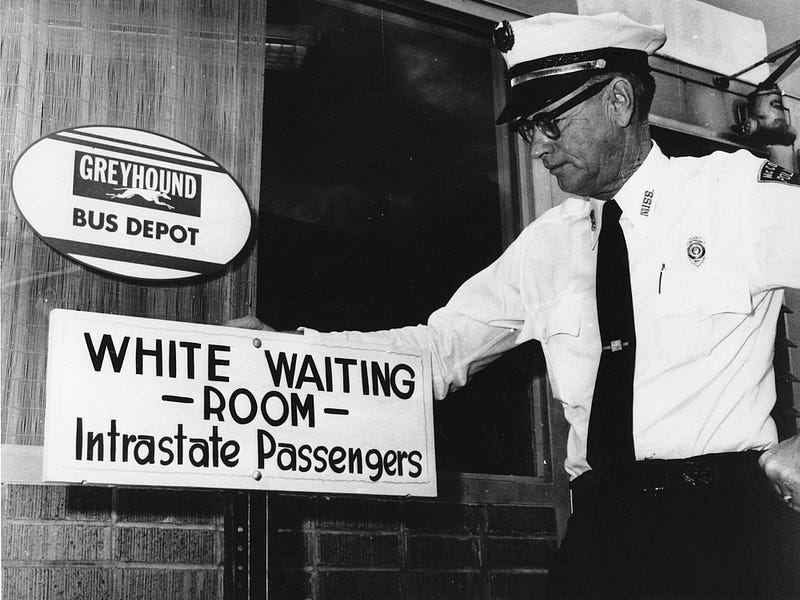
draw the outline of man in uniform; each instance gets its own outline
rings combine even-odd
[[[647,117],[654,90],[647,58],[666,41],[662,27],[641,25],[616,12],[592,17],[551,14],[497,26],[493,39],[507,62],[511,96],[497,123],[510,123],[571,198],[534,221],[496,262],[464,283],[447,305],[430,315],[428,324],[379,332],[320,333],[306,330],[306,335],[427,348],[433,357],[435,395],[439,398],[465,384],[473,373],[515,345],[537,338],[542,343],[554,395],[562,404],[570,427],[566,468],[571,477],[573,508],[566,535],[552,565],[548,585],[552,597],[694,597],[800,597],[800,437],[778,442],[770,412],[775,400],[772,352],[784,287],[800,287],[800,177],[745,151],[669,160],[650,139]],[[252,316],[228,325],[267,328]]]

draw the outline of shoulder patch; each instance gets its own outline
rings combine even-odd
[[[777,182],[791,185],[800,186],[800,175],[794,173],[770,161],[765,161],[760,170],[758,178],[758,182]]]

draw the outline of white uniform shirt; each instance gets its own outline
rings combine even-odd
[[[666,158],[655,144],[645,161],[615,197],[624,212],[620,220],[628,247],[637,340],[633,414],[636,459],[680,458],[709,453],[765,448],[776,442],[776,428],[769,414],[776,400],[772,360],[777,319],[785,287],[800,287],[800,186],[795,175],[789,184],[781,181],[792,175],[742,150],[733,154],[718,152],[703,158]],[[464,283],[446,306],[431,314],[427,325],[369,333],[347,332],[321,335],[401,346],[427,347],[433,355],[435,396],[439,398],[465,384],[471,374],[513,346],[535,338],[542,343],[554,395],[562,404],[570,427],[566,468],[572,478],[587,470],[585,451],[592,396],[601,351],[595,300],[596,251],[603,201],[570,198],[532,223],[496,262]]]

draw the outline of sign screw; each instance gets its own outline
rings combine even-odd
[[[256,348],[260,348],[262,344],[261,340],[257,338],[254,338],[252,342],[254,347]]]
[[[262,473],[258,470],[257,470],[253,472],[252,477],[255,479],[253,480],[259,481],[262,477]]]

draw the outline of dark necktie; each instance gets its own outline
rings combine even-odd
[[[596,274],[596,294],[599,329],[603,347],[593,396],[587,442],[587,461],[594,470],[603,470],[614,464],[627,464],[635,460],[632,427],[633,381],[636,347],[633,308],[627,247],[619,220],[622,211],[616,201],[612,200],[605,203],[602,213],[602,223],[598,244]]]

